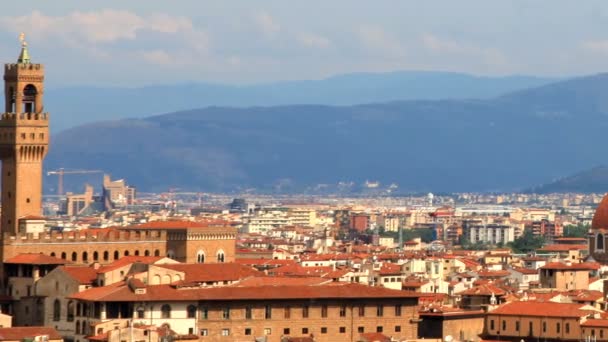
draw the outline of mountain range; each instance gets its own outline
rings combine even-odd
[[[123,177],[143,191],[165,191],[169,187],[206,191],[240,191],[251,188],[285,192],[311,192],[373,181],[401,192],[422,191],[460,192],[473,191],[510,191],[519,190],[605,163],[604,138],[608,129],[608,73],[546,84],[493,97],[411,100],[351,105],[297,105],[230,107],[217,106],[146,117],[95,122],[67,129],[54,135],[46,167],[85,168],[103,169],[117,177]]]
[[[53,115],[51,130],[55,132],[82,124],[103,120],[146,117],[151,115],[211,106],[241,107],[304,104],[351,105],[399,100],[426,100],[445,99],[490,98],[509,92],[550,83],[556,79],[527,76],[488,77],[446,72],[426,72],[402,71],[385,73],[360,73],[340,75],[321,80],[289,81],[263,84],[241,85],[230,85],[206,83],[195,83],[138,87],[98,87],[84,86],[61,88],[47,87],[45,97],[46,106]]]

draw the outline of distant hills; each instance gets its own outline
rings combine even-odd
[[[137,88],[107,87],[92,87],[84,86],[65,88],[47,88],[45,98],[47,109],[53,114],[52,131],[56,132],[82,124],[103,120],[146,117],[155,114],[213,106],[241,107],[304,104],[351,105],[399,100],[417,100],[487,98],[493,97],[509,92],[550,83],[555,79],[524,76],[492,77],[483,77],[457,73],[439,72],[413,72],[404,71],[387,73],[361,73],[342,75],[320,80],[283,82],[240,86],[204,83],[150,86]]]
[[[456,192],[465,191],[505,191],[520,190],[606,162],[605,137],[608,130],[608,74],[601,74],[549,84],[488,99],[413,100],[346,106],[308,105],[260,106],[242,108],[210,107],[148,117],[92,123],[66,130],[55,135],[47,164],[49,168],[66,167],[104,169],[117,177],[123,177],[143,191],[165,191],[169,187],[208,191],[240,191],[251,188],[284,192],[333,190],[377,180],[382,186],[399,185],[393,192],[428,191]]]
[[[608,166],[598,166],[593,168],[579,172],[573,175],[561,178],[546,184],[530,188],[525,192],[536,193],[562,193],[571,192],[594,193],[603,193],[608,192]]]

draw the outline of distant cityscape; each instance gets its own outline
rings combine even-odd
[[[149,342],[232,341],[264,342],[533,341],[608,341],[608,194],[598,193],[480,193],[400,193],[398,184],[368,180],[363,183],[343,182],[300,194],[279,191],[290,182],[276,184],[276,192],[262,192],[249,189],[227,193],[199,191],[175,186],[160,192],[140,192],[134,185],[138,179],[117,178],[104,170],[103,162],[93,168],[44,168],[45,159],[52,145],[49,128],[55,114],[45,112],[45,66],[33,60],[23,35],[18,60],[4,65],[5,112],[0,116],[1,203],[0,230],[0,342]],[[66,191],[67,178],[76,175],[95,175],[100,184],[79,184],[83,192]],[[44,194],[43,179],[53,177],[53,193]]]

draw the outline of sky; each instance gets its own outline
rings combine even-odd
[[[33,0],[5,3],[0,18],[0,60],[11,63],[19,53],[19,32],[25,32],[33,62],[45,63],[48,83],[53,86],[94,85],[134,86],[191,82],[246,84],[287,80],[318,79],[340,74],[358,72],[386,72],[400,70],[450,71],[484,75],[506,75],[571,76],[608,71],[608,1],[522,0],[497,1],[479,0],[383,0],[379,1],[359,0],[216,0],[127,0],[48,1]]]

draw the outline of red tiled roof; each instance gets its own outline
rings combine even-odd
[[[581,326],[584,327],[593,327],[604,328],[608,328],[608,319],[589,319],[582,323],[581,322]]]
[[[170,220],[166,221],[153,221],[133,226],[127,227],[129,229],[178,229],[196,228],[219,227],[229,227],[233,224],[230,221],[218,220],[196,221],[178,220]]]
[[[50,340],[57,340],[62,339],[61,335],[52,327],[13,327],[9,328],[0,328],[0,341],[10,340],[14,340],[18,341],[23,340],[27,338],[32,338],[43,335],[48,335]]]
[[[74,279],[79,282],[79,284],[85,285],[92,284],[96,280],[97,276],[97,270],[91,267],[85,266],[60,266],[61,271],[62,270]]]
[[[371,332],[373,333],[362,333],[360,334],[361,338],[359,341],[370,342],[390,342],[391,338],[381,333],[375,333]]]
[[[260,286],[305,286],[328,284],[333,281],[330,279],[319,277],[273,277],[267,276],[265,277],[253,277],[242,280],[233,286],[243,287]]]
[[[101,267],[96,271],[99,273],[103,273],[112,271],[121,267],[136,263],[153,264],[164,258],[160,256],[124,256],[108,265]]]
[[[598,206],[593,217],[592,222],[591,229],[608,229],[608,195],[605,195]]]
[[[215,264],[168,264],[158,265],[160,267],[177,271],[184,272],[185,276],[183,283],[197,283],[213,281],[233,281],[253,276],[262,276],[265,274],[257,270],[252,267],[234,263],[217,263]]]
[[[107,302],[138,301],[154,302],[159,301],[189,301],[196,300],[219,301],[244,300],[280,300],[303,299],[326,299],[339,298],[344,299],[367,298],[418,298],[423,294],[389,289],[381,287],[373,287],[352,283],[332,283],[332,285],[302,286],[255,286],[247,287],[229,286],[210,288],[200,288],[178,289],[170,285],[157,285],[147,286],[145,294],[134,294],[126,284],[122,282],[102,287],[92,288],[73,295],[70,298],[86,301],[103,301]]]
[[[514,301],[516,302],[507,303],[492,311],[488,312],[488,315],[508,315],[521,316],[544,317],[568,317],[577,318],[585,316],[592,312],[591,310],[583,310],[584,305],[580,304],[561,303],[549,302],[527,301]]]
[[[547,245],[539,249],[538,250],[538,251],[547,252],[567,252],[573,250],[585,250],[589,247],[585,244],[550,244],[552,245]]]
[[[503,289],[492,284],[483,284],[460,292],[457,294],[462,295],[469,295],[490,296],[493,294],[496,296],[501,296],[506,294],[507,292]]]
[[[10,264],[21,264],[44,265],[61,265],[69,263],[68,261],[59,258],[38,253],[27,253],[23,254],[20,254],[5,261],[5,263]]]
[[[571,263],[570,265],[560,262],[554,262],[543,265],[540,269],[563,270],[599,270],[599,264],[597,263],[586,262],[582,263]]]

